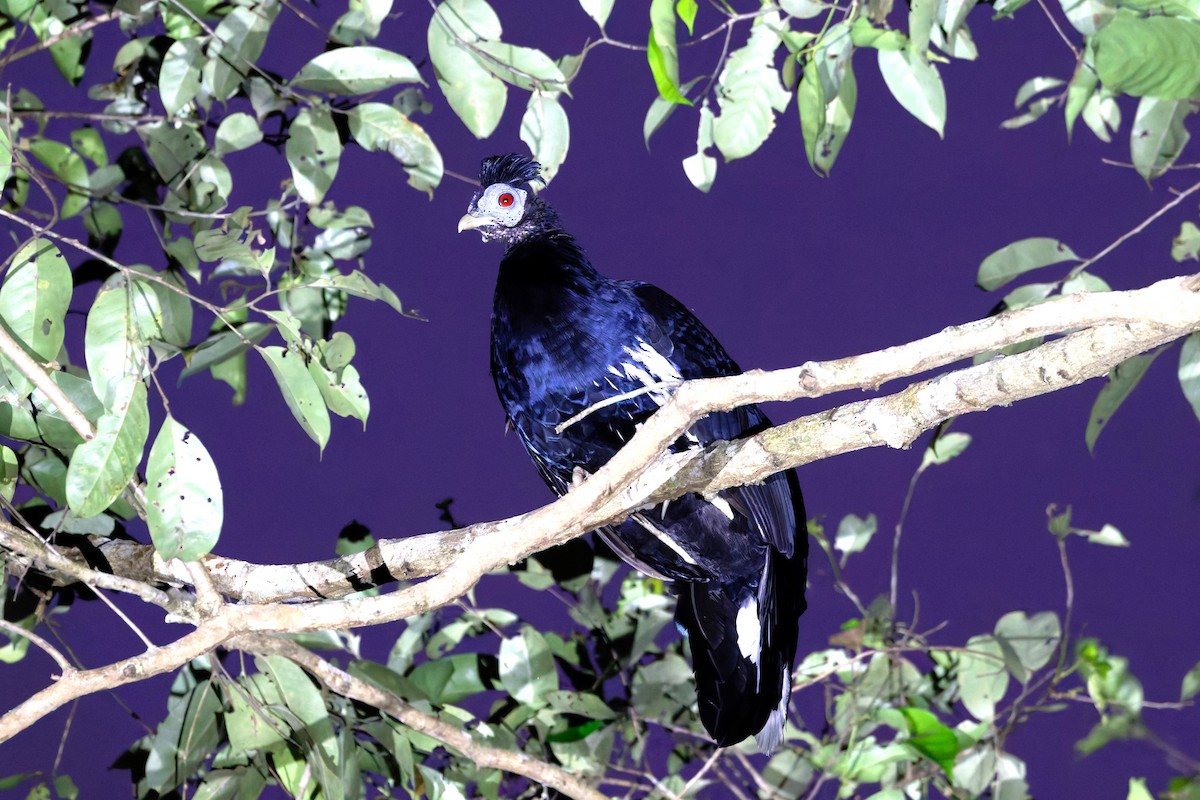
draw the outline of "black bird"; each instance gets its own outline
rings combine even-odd
[[[582,472],[590,475],[602,467],[668,397],[675,381],[741,373],[708,328],[671,295],[645,282],[612,280],[598,273],[550,206],[532,192],[531,183],[540,180],[540,164],[520,154],[488,157],[481,164],[480,185],[458,227],[507,244],[496,285],[491,330],[491,371],[506,414],[549,487],[562,496]],[[718,745],[727,746],[754,734],[763,752],[773,752],[780,742],[788,704],[799,617],[805,609],[807,541],[803,501],[795,473],[789,469],[757,485],[724,490],[708,500],[694,494],[634,513],[626,522],[597,531],[613,550],[636,569],[669,582],[678,598],[675,620],[689,633],[702,723]],[[674,446],[677,451],[746,436],[770,426],[764,414],[754,405],[712,414],[697,422]],[[597,403],[628,393],[635,394],[598,410],[558,433],[555,427]]]

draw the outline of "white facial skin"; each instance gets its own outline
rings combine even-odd
[[[527,194],[525,190],[502,183],[497,183],[486,187],[469,210],[469,215],[477,220],[481,226],[490,223],[510,228],[517,225],[524,215]]]

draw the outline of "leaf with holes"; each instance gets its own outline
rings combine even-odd
[[[297,191],[302,199],[311,205],[318,204],[330,187],[337,173],[343,148],[331,112],[326,108],[319,106],[311,106],[300,111],[290,125],[285,151]]]
[[[1044,237],[1033,237],[1014,242],[1001,248],[987,256],[979,267],[976,283],[982,289],[990,292],[1026,272],[1046,266],[1067,261],[1080,261],[1078,257],[1069,246],[1055,239]]]
[[[361,104],[346,113],[351,135],[364,149],[370,151],[380,150],[388,153],[403,165],[409,177],[408,183],[415,188],[426,192],[431,198],[443,175],[443,163],[441,155],[424,129],[392,106],[382,103],[371,102]]]
[[[1153,361],[1165,348],[1160,348],[1152,353],[1134,356],[1119,364],[1109,373],[1108,380],[1097,396],[1092,408],[1085,433],[1085,439],[1089,452],[1093,452],[1098,437],[1121,405],[1138,384]]]
[[[0,288],[0,317],[18,343],[37,361],[44,363],[57,359],[65,337],[65,317],[72,297],[72,278],[70,269],[58,248],[47,240],[35,239],[16,253]],[[18,398],[29,395],[33,384],[6,359],[0,361]]]
[[[331,427],[328,411],[319,388],[309,373],[303,356],[278,345],[258,349],[269,367],[290,410],[303,429],[319,446],[322,452],[329,438]]]
[[[100,417],[94,438],[76,448],[71,457],[66,477],[66,500],[77,517],[86,518],[98,515],[110,506],[134,477],[148,436],[149,418],[145,383],[133,376],[125,376],[116,383],[110,410]]]
[[[223,520],[223,494],[215,463],[197,435],[169,415],[164,421],[151,448],[146,473],[147,522],[156,551],[163,559],[178,558],[187,561],[195,560],[211,551],[219,536]]]

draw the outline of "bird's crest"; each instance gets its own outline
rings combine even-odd
[[[534,181],[545,182],[541,175],[541,165],[527,156],[515,153],[487,157],[482,161],[480,171],[480,186],[486,187],[496,183],[504,183],[514,186],[521,187]]]

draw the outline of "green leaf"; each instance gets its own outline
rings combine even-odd
[[[1090,453],[1094,451],[1095,443],[1101,433],[1121,405],[1140,381],[1153,361],[1165,348],[1160,348],[1152,353],[1134,356],[1119,364],[1109,373],[1107,383],[1100,391],[1092,407],[1085,434],[1085,439]]]
[[[909,737],[906,741],[919,752],[941,766],[947,776],[953,775],[955,758],[959,750],[957,739],[953,730],[944,724],[932,713],[924,709],[912,707],[902,707],[898,709],[903,716],[908,727]]]
[[[0,129],[0,186],[4,185],[12,174],[12,167],[13,163],[11,143],[8,134],[6,130]]]
[[[368,102],[351,109],[347,114],[351,134],[364,149],[370,151],[380,150],[388,153],[403,165],[409,177],[408,184],[432,196],[443,175],[443,162],[439,151],[423,128],[403,115],[398,109],[384,103]]]
[[[1055,239],[1043,237],[1034,237],[1021,240],[1005,246],[987,256],[980,265],[976,282],[978,286],[986,291],[991,291],[1003,285],[1018,276],[1034,269],[1066,261],[1080,261],[1079,257],[1065,244]]]
[[[332,184],[338,170],[342,147],[331,112],[323,106],[313,106],[302,109],[290,125],[285,151],[297,191],[301,198],[310,205],[319,203]]]
[[[439,705],[454,704],[488,689],[481,676],[479,665],[479,655],[471,653],[447,656],[421,664],[407,677],[432,702]]]
[[[1109,24],[1116,12],[1116,5],[1106,0],[1059,0],[1065,16],[1074,28],[1085,36],[1092,37],[1102,28]]]
[[[1066,102],[1064,106],[1064,113],[1068,139],[1070,139],[1074,124],[1079,115],[1095,95],[1098,81],[1092,61],[1092,50],[1089,42],[1086,56],[1079,61],[1068,85]]]
[[[7,503],[12,501],[20,475],[19,463],[16,454],[7,445],[0,445],[0,495]]]
[[[1190,701],[1200,693],[1200,661],[1184,675],[1181,687],[1180,702],[1182,703]]]
[[[1178,369],[1178,379],[1182,390],[1196,416],[1200,420],[1200,332],[1194,332],[1185,338],[1180,351],[1180,359]]]
[[[190,664],[178,674],[171,688],[167,717],[159,724],[149,740],[149,757],[146,763],[145,786],[157,793],[169,794],[192,776],[220,742],[219,716],[223,710],[221,698],[212,679],[198,680],[193,668]]]
[[[580,4],[583,9],[596,23],[599,27],[603,30],[614,4],[615,0],[579,0]]]
[[[447,0],[438,6],[430,22],[427,34],[429,53],[441,89],[451,107],[471,132],[480,139],[490,136],[498,124],[505,108],[507,96],[507,86],[483,67],[467,46],[486,40],[498,40],[501,35],[500,21],[486,0]]]
[[[997,771],[997,758],[996,749],[988,743],[982,743],[959,753],[953,766],[952,780],[955,787],[963,791],[967,797],[982,797],[991,785]],[[1020,800],[1026,800],[1023,795]]]
[[[828,176],[849,133],[857,103],[857,83],[851,59],[854,51],[853,34],[847,36],[844,31],[851,30],[845,23],[837,23],[820,41],[816,49],[805,58],[804,74],[799,86],[797,96],[806,153],[810,166],[819,176]]]
[[[547,184],[551,181],[566,158],[570,141],[568,118],[555,93],[533,91],[530,97],[520,125],[520,138],[529,147],[532,157],[542,165],[542,177]]]
[[[65,219],[80,213],[88,204],[89,183],[87,166],[79,154],[66,144],[38,136],[34,136],[29,143],[29,151],[62,182],[67,186],[67,194],[60,207],[60,217]]]
[[[1111,91],[1139,97],[1151,96],[1164,100],[1183,100],[1193,98],[1200,94],[1200,21],[1181,17],[1159,16],[1144,17],[1128,9],[1117,10],[1113,19],[1093,36],[1091,42],[1096,72],[1101,82]]]
[[[296,716],[302,726],[295,730],[317,746],[330,762],[336,763],[338,759],[338,748],[329,714],[322,693],[302,668],[282,656],[272,655],[262,659],[263,672],[271,677],[276,686],[284,706]]]
[[[936,131],[940,137],[944,136],[944,128],[946,117],[946,101],[944,88],[939,73],[934,65],[913,54],[910,50],[878,50],[879,68],[887,86],[900,105],[916,118]]]
[[[651,0],[649,12],[651,25],[648,42],[647,55],[649,65],[660,97],[672,104],[693,105],[679,90],[679,75],[678,56],[675,33],[676,17],[671,0]]]
[[[921,470],[933,465],[941,465],[961,454],[969,445],[971,441],[970,435],[958,432],[949,432],[933,439],[923,453]]]
[[[649,150],[649,142],[651,137],[667,120],[679,105],[656,95],[648,109],[643,122],[643,137],[647,150]],[[701,78],[697,76],[680,87],[680,92],[685,95]]]
[[[958,677],[960,697],[968,712],[978,720],[986,722],[995,717],[997,703],[1003,698],[1008,684],[1008,673],[1005,668],[1002,648],[995,638],[989,635],[983,635],[970,638],[965,646],[968,651],[959,655]]]
[[[1031,617],[1020,610],[1006,613],[997,623],[994,630],[996,638],[1011,649],[1026,673],[1032,673],[1048,664],[1059,646],[1062,634],[1057,614],[1049,611],[1039,612]],[[1013,675],[1023,683],[1027,682],[1028,675]]]
[[[694,0],[677,0],[675,7],[676,13],[687,29],[690,36],[694,34],[694,24],[698,9],[698,3]]]
[[[317,386],[329,411],[343,417],[353,417],[363,422],[365,427],[370,408],[368,396],[360,381],[358,372],[354,367],[349,365],[335,371],[326,368],[313,359],[307,366],[312,379]]]
[[[308,283],[308,287],[337,289],[351,295],[371,300],[380,300],[386,303],[399,313],[408,314],[403,307],[399,299],[391,289],[384,285],[375,282],[360,271],[356,270],[347,275],[339,274],[314,280]]]
[[[1200,228],[1190,221],[1184,221],[1181,225],[1179,234],[1173,239],[1171,252],[1172,258],[1177,262],[1182,262],[1186,260],[1200,260]]]
[[[713,131],[714,143],[727,161],[750,155],[764,143],[774,128],[776,114],[786,108],[790,95],[784,88],[774,64],[776,51],[782,42],[777,30],[781,23],[778,13],[767,13],[756,18],[746,44],[729,55],[718,79],[718,102],[721,112],[715,117]]]
[[[252,67],[263,51],[271,25],[280,8],[278,4],[266,3],[254,6],[234,6],[216,28],[208,48],[208,59],[204,66],[203,77],[204,86],[211,87],[212,96],[219,101],[225,102],[238,90],[246,77],[252,73]]]
[[[244,112],[236,112],[224,118],[217,129],[214,142],[214,151],[218,156],[246,149],[262,141],[263,135],[258,123],[254,117]]]
[[[876,532],[878,527],[877,516],[871,512],[865,519],[851,513],[844,516],[839,523],[834,542],[834,547],[842,553],[841,565],[844,567],[849,556],[854,553],[863,552]]]
[[[1083,292],[1107,292],[1112,290],[1105,280],[1085,271],[1081,271],[1063,282],[1061,292],[1062,296]]]
[[[126,376],[116,383],[110,410],[99,419],[95,437],[76,448],[70,460],[66,478],[66,497],[71,509],[78,517],[85,518],[100,514],[114,502],[134,477],[148,436],[149,418],[145,383],[133,376]]]
[[[518,702],[536,709],[546,706],[546,693],[558,689],[558,674],[552,653],[543,636],[530,626],[524,626],[519,636],[504,639],[499,650],[499,667],[500,681],[505,690]]]
[[[165,561],[175,557],[185,561],[196,560],[211,551],[219,536],[223,520],[223,494],[215,463],[197,435],[168,414],[151,448],[146,473],[147,523],[156,551]]]
[[[927,61],[927,54],[939,3],[935,0],[911,0],[908,17],[909,29],[909,42],[908,51],[912,57],[923,62]]]
[[[308,371],[303,356],[279,346],[269,346],[259,350],[272,372],[288,407],[305,432],[318,444],[322,452],[329,438],[331,426],[328,411],[319,388]]]
[[[1131,777],[1129,780],[1127,796],[1126,800],[1154,800],[1154,797],[1148,789],[1144,778],[1135,778]]]
[[[202,77],[201,73],[206,60],[202,50],[203,41],[198,38],[189,38],[175,41],[164,56],[159,77],[159,90],[161,102],[168,116],[175,116],[181,109],[192,101],[200,89]]]
[[[683,160],[682,164],[685,174],[693,185],[702,192],[708,192],[716,178],[717,160],[706,152],[713,144],[713,136],[714,118],[706,98],[702,105],[698,117],[697,152]]]
[[[528,91],[566,91],[566,79],[556,62],[540,50],[494,41],[479,41],[474,46],[480,64],[499,79]]]
[[[370,46],[354,46],[339,48],[322,53],[306,63],[288,84],[293,88],[330,94],[351,95],[376,92],[401,83],[423,83],[415,65],[405,56],[382,48]]]
[[[216,322],[209,337],[184,357],[188,365],[181,371],[180,380],[243,354],[249,349],[260,342],[275,329],[274,325],[258,322],[249,322],[236,326],[236,330],[231,330],[222,323]]]
[[[72,278],[70,269],[61,253],[54,244],[44,239],[34,239],[16,253],[0,288],[0,319],[17,342],[38,362],[48,363],[58,359],[65,336],[65,318],[72,296]],[[16,395],[22,397],[32,392],[32,383],[7,359],[0,360]]]
[[[1185,119],[1194,111],[1191,101],[1180,101],[1166,100],[1154,97],[1143,97],[1139,103],[1131,129],[1130,148],[1132,161],[1139,174],[1148,181],[1163,173],[1175,162],[1190,138],[1190,134],[1185,125]]]

